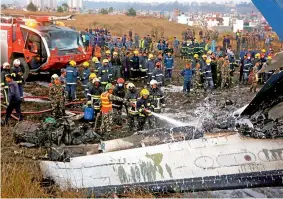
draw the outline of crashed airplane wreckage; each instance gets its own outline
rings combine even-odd
[[[283,82],[283,71],[273,75],[242,113],[242,117],[250,119],[255,129],[249,127],[248,132],[243,130],[244,124],[237,127],[250,137],[244,136],[236,132],[228,133],[205,134],[202,138],[202,134],[190,134],[186,140],[177,136],[174,143],[173,138],[169,139],[170,134],[156,134],[157,142],[152,143],[161,145],[141,144],[142,140],[150,140],[154,137],[146,138],[137,134],[133,137],[103,142],[94,149],[89,146],[83,156],[70,158],[68,162],[41,161],[40,166],[45,177],[53,180],[62,188],[87,189],[91,195],[99,196],[112,193],[122,193],[130,189],[141,188],[154,192],[176,192],[210,190],[271,186],[283,186],[283,143],[281,127],[283,118],[282,110]],[[270,128],[280,134],[282,138],[272,139],[267,139],[269,137],[280,137],[267,132],[266,136],[253,136],[258,125],[270,124],[274,125]],[[259,121],[258,114],[265,117]],[[251,137],[267,138],[265,139],[256,139]],[[94,154],[100,151],[105,153]]]

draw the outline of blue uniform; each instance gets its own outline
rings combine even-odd
[[[252,63],[250,59],[246,59],[247,60],[244,60],[243,75],[244,80],[244,84],[246,84],[248,81],[250,69],[252,68]]]
[[[174,58],[170,56],[171,57],[167,56],[166,56],[164,60],[165,70],[165,77],[171,80],[172,78],[172,70],[174,66]]]
[[[86,88],[86,86],[88,83],[89,82],[90,70],[89,68],[85,68],[83,72],[82,78],[81,78],[83,89],[84,91]],[[88,93],[84,92],[85,97],[87,97],[87,94]]]
[[[184,78],[183,92],[185,92],[189,93],[190,91],[191,81],[193,74],[193,70],[191,69],[184,69],[181,73],[181,74]]]
[[[66,90],[68,93],[68,97],[70,100],[74,100],[76,97],[76,89],[77,85],[78,73],[77,68],[71,66],[67,66],[66,71]]]

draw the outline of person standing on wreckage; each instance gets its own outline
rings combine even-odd
[[[113,95],[114,86],[110,83],[108,83],[105,88],[106,91],[105,92],[101,94],[101,107],[102,121],[100,129],[101,133],[106,132],[111,132],[113,125],[113,112],[112,101],[118,101],[122,102],[128,106],[136,106],[122,98]]]
[[[53,117],[58,118],[65,115],[65,89],[63,85],[61,84],[60,77],[56,74],[51,76],[53,77],[53,83],[50,85],[49,90],[49,98],[51,102],[51,106],[52,112]]]

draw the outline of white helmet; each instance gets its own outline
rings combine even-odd
[[[7,62],[6,61],[3,65],[3,69],[4,69],[8,68],[6,67],[9,66],[11,65]]]
[[[20,64],[21,64],[19,59],[15,59],[13,62],[13,65],[16,66],[20,66]]]
[[[60,77],[56,74],[53,74],[51,77],[52,80],[58,79]]]
[[[127,89],[134,88],[135,88],[135,85],[132,83],[128,83],[127,85]]]
[[[151,80],[150,83],[151,86],[155,84],[157,85],[158,82],[155,80]]]
[[[100,82],[99,78],[94,78],[92,81],[92,83],[99,82]]]

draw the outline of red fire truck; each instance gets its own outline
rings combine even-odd
[[[5,62],[13,63],[13,60],[18,59],[21,61],[21,65],[24,72],[24,78],[26,79],[30,73],[49,72],[52,70],[58,70],[66,66],[70,60],[75,60],[78,64],[90,59],[92,52],[92,46],[91,46],[85,50],[80,34],[74,30],[70,28],[62,26],[58,26],[53,23],[59,20],[69,19],[73,16],[65,17],[35,16],[30,18],[6,16],[1,16],[0,32],[1,34],[1,65]]]

